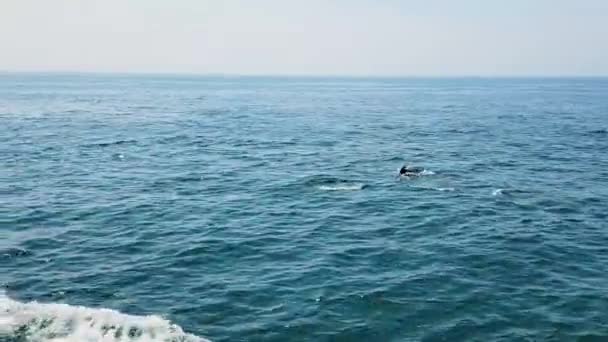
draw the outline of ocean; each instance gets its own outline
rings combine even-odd
[[[608,341],[608,78],[340,78],[0,73],[0,342],[182,341]],[[396,177],[404,163],[425,169],[420,175],[408,178]]]

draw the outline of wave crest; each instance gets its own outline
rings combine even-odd
[[[351,180],[339,178],[323,175],[315,175],[304,179],[299,181],[299,183],[304,185],[304,186],[323,191],[355,191],[362,190],[368,186],[366,184],[358,180]]]
[[[110,309],[97,309],[80,306],[51,303],[47,304],[35,302],[22,303],[8,298],[5,294],[0,292],[0,337],[8,336],[9,340],[39,342],[116,342],[120,341],[155,342],[210,342],[205,339],[185,332],[177,325],[156,315],[144,316],[129,315]]]
[[[319,190],[328,191],[354,191],[361,190],[366,186],[362,183],[345,183],[341,184],[327,185],[322,185],[318,186]]]

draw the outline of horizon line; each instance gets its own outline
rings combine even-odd
[[[0,75],[13,74],[34,74],[82,76],[92,75],[105,76],[119,75],[130,76],[151,76],[206,77],[243,78],[339,78],[392,79],[447,79],[470,78],[488,79],[491,78],[556,78],[608,78],[608,74],[541,74],[444,74],[446,75],[438,74],[324,74],[320,73],[316,74],[280,73],[241,73],[219,72],[189,72],[181,71],[177,72],[165,71],[109,71],[101,70],[97,71],[81,70],[4,70],[0,69]]]

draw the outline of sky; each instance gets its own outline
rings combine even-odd
[[[608,0],[287,0],[0,0],[0,71],[45,71],[281,75],[423,76],[608,76]]]

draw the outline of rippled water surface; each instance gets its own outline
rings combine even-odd
[[[2,74],[0,84],[0,341],[371,341],[608,341],[608,79],[416,79],[208,78],[202,77]],[[394,177],[404,162],[426,169],[422,175],[405,180]]]

